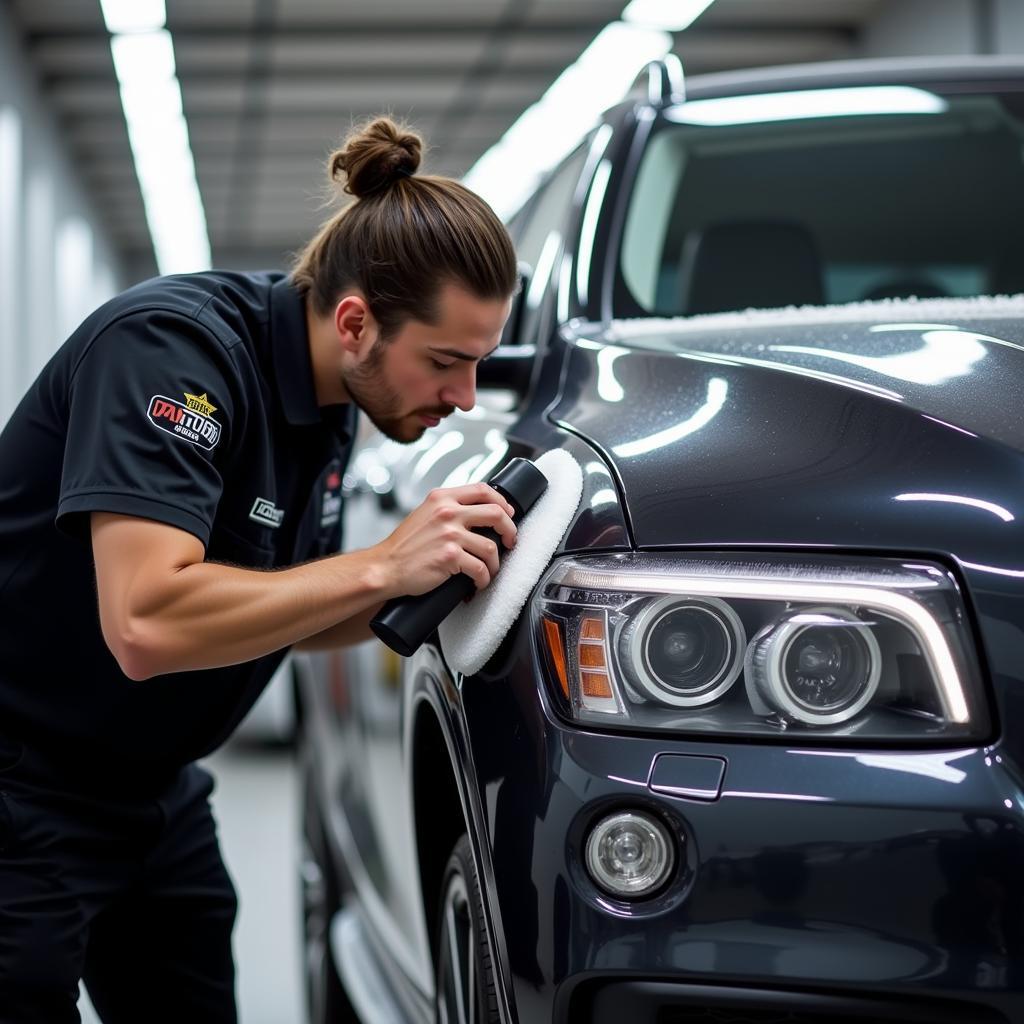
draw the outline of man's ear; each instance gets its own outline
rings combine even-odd
[[[357,293],[348,293],[340,299],[335,309],[334,322],[339,342],[345,351],[359,357],[365,355],[373,345],[379,333],[378,326],[364,297]]]

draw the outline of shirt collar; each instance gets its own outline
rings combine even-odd
[[[270,304],[270,334],[275,383],[286,421],[293,426],[327,425],[344,444],[351,439],[355,431],[356,409],[352,402],[322,407],[318,406],[311,361],[303,296],[294,288],[289,278],[285,277],[272,285]]]
[[[356,432],[358,412],[357,406],[352,402],[326,406],[321,410],[322,418],[343,445],[348,444],[353,438]]]

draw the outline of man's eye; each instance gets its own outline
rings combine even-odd
[[[431,359],[432,366],[437,369],[445,369],[449,367],[454,364],[448,363],[448,364],[440,362],[435,359]]]

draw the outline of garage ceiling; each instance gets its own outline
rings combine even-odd
[[[284,254],[298,247],[323,217],[324,159],[351,123],[384,110],[409,120],[431,145],[423,170],[460,177],[626,5],[623,0],[375,0],[165,0],[215,266],[281,265]],[[99,0],[14,0],[28,51],[57,113],[77,166],[135,277],[156,271]],[[719,0],[677,39],[676,49],[688,74],[755,66],[856,56],[860,32],[886,0]]]

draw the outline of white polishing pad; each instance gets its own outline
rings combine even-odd
[[[468,675],[478,672],[493,655],[516,620],[530,593],[547,567],[574,515],[581,499],[583,484],[582,470],[572,455],[563,450],[552,450],[535,459],[535,464],[548,479],[547,489],[519,523],[515,547],[503,557],[499,572],[483,590],[477,592],[469,602],[460,603],[439,626],[439,633],[442,649],[452,670]]]

